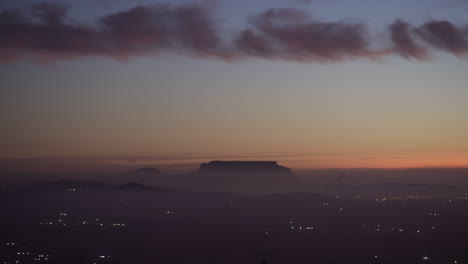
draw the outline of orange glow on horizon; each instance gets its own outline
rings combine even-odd
[[[276,161],[281,165],[289,167],[297,170],[320,169],[343,169],[347,168],[392,169],[417,168],[468,168],[468,153],[463,152],[453,153],[444,152],[442,153],[432,153],[428,154],[414,153],[409,154],[405,153],[393,153],[392,155],[374,154],[328,154],[306,155],[265,155],[213,155],[186,157],[150,158],[140,160],[136,159],[129,161],[121,159],[116,159],[109,162],[117,166],[147,166],[151,165],[158,166],[169,166],[175,168],[181,165],[196,168],[200,163],[215,160],[248,160],[271,161]]]
[[[340,168],[352,168],[387,169],[423,168],[468,168],[468,156],[464,157],[450,158],[393,158],[389,159],[381,158],[358,160],[323,161],[319,164],[313,163],[309,163],[306,161],[285,161],[284,164],[296,169],[317,169]]]

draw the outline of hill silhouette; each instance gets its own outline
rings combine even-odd
[[[139,168],[128,173],[133,174],[160,174],[163,173],[159,170],[155,168],[151,167],[145,167],[143,168]]]

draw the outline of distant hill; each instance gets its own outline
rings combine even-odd
[[[132,174],[153,174],[157,175],[162,173],[161,171],[155,168],[149,167],[144,167],[146,168],[141,168],[134,170],[128,173]]]
[[[133,170],[113,175],[113,183],[117,184],[134,183],[143,184],[141,185],[159,186],[164,184],[167,178],[167,175],[158,169],[153,167],[144,167],[138,168]]]

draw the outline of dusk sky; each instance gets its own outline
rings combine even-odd
[[[468,2],[463,0],[334,0],[210,1],[74,0],[64,1],[2,0],[0,4],[0,158],[4,164],[16,160],[45,160],[50,159],[91,160],[108,164],[184,164],[216,159],[259,160],[276,160],[293,169],[345,168],[468,167]]]

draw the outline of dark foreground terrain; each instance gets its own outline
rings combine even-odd
[[[87,263],[238,263],[371,263],[468,263],[468,201],[465,196],[454,199],[440,199],[436,200],[392,197],[379,199],[329,197],[315,194],[297,193],[269,195],[238,195],[222,193],[177,191],[154,188],[134,184],[112,187],[98,183],[62,183],[16,188],[3,185],[0,194],[0,263],[58,263],[62,264]]]

